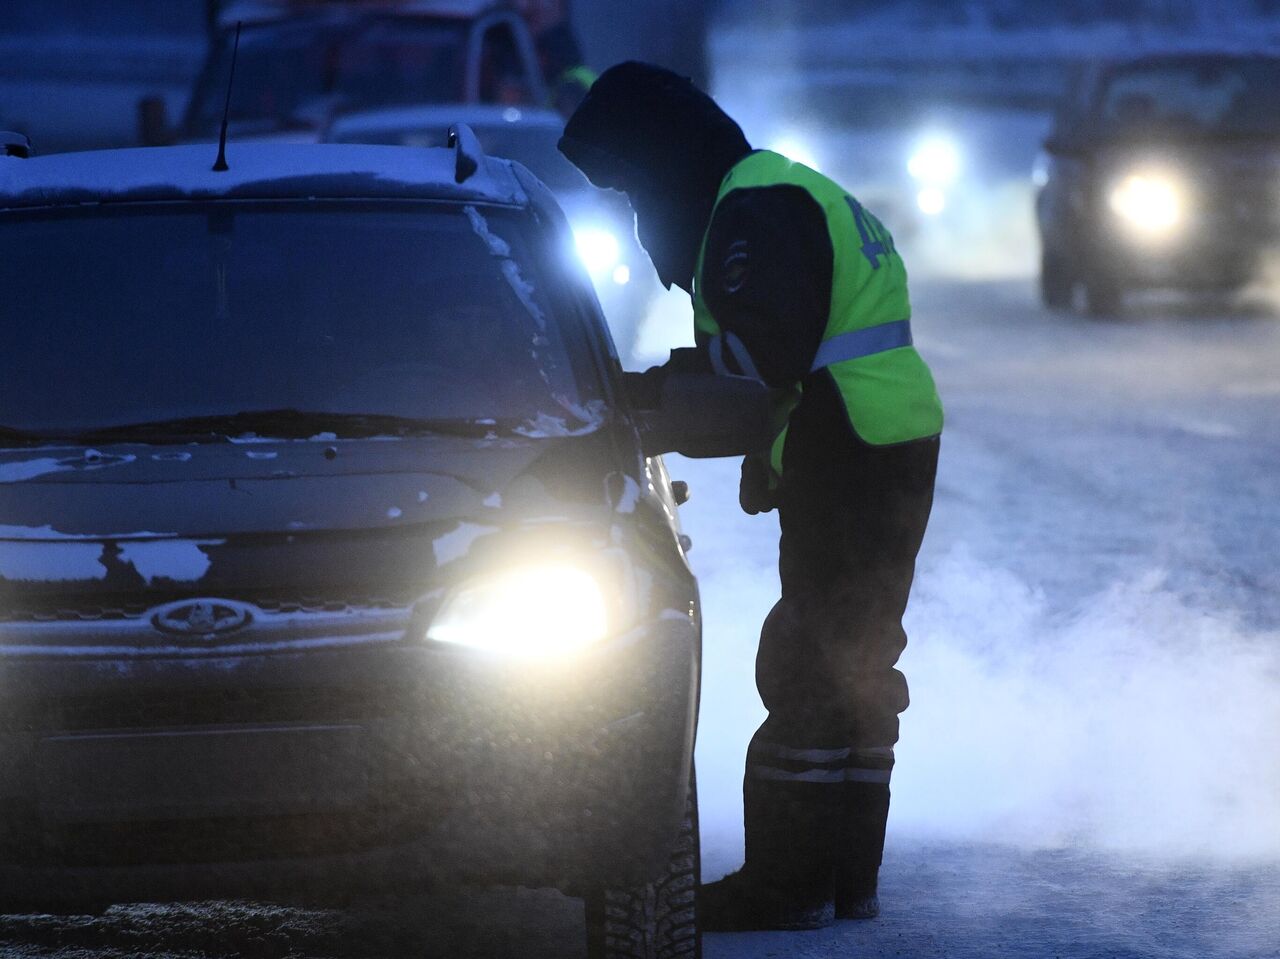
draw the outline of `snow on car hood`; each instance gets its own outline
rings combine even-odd
[[[454,438],[270,441],[159,447],[138,445],[83,450],[79,448],[0,451],[0,541],[130,540],[329,530],[376,530],[485,511],[507,484],[539,457],[554,440],[477,441]]]

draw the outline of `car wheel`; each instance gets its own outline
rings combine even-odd
[[[1105,318],[1118,316],[1122,311],[1124,303],[1124,292],[1122,287],[1112,278],[1095,274],[1087,277],[1084,284],[1085,290],[1085,309],[1089,316]]]
[[[1048,308],[1054,310],[1063,310],[1070,309],[1073,303],[1075,281],[1068,268],[1066,258],[1059,254],[1047,252],[1042,253],[1040,283],[1042,303]]]
[[[587,939],[587,959],[700,959],[702,952],[696,912],[696,895],[700,871],[700,844],[698,820],[696,781],[691,773],[686,811],[677,842],[670,855],[664,875],[655,881],[635,888],[602,890],[586,897]]]

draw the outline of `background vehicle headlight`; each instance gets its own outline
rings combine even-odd
[[[596,227],[585,227],[574,230],[575,244],[580,257],[592,275],[603,274],[617,266],[621,255],[621,245],[617,237],[609,230]]]
[[[945,192],[939,187],[928,186],[919,191],[917,195],[917,205],[921,212],[928,216],[937,216],[946,210],[947,200]]]
[[[908,172],[914,179],[935,187],[944,187],[953,184],[960,174],[960,151],[954,142],[941,137],[932,137],[921,142],[908,160]]]
[[[1144,234],[1155,237],[1167,235],[1175,230],[1182,222],[1185,205],[1185,190],[1173,177],[1154,173],[1128,175],[1115,188],[1109,197],[1111,209],[1131,227]]]
[[[511,569],[467,583],[448,597],[427,631],[427,639],[521,657],[551,657],[572,653],[606,637],[608,629],[607,601],[596,577],[572,565],[540,565]]]

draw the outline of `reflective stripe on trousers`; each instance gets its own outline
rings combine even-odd
[[[894,756],[892,747],[858,748],[793,748],[776,742],[752,741],[747,758],[747,774],[757,779],[828,784],[832,783],[855,782],[886,784],[890,782]]]

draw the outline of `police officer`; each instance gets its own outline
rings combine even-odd
[[[744,781],[746,863],[739,872],[702,888],[699,902],[705,929],[814,928],[839,918],[867,918],[878,914],[877,879],[883,847],[899,714],[908,705],[907,684],[895,665],[906,641],[901,622],[932,500],[943,413],[930,372],[912,345],[906,271],[887,229],[831,179],[772,152],[752,150],[737,124],[688,80],[650,64],[624,63],[604,72],[569,121],[560,148],[597,185],[625,191],[636,213],[638,233],[663,282],[693,294],[697,349],[674,351],[668,364],[638,376],[637,395],[655,400],[667,369],[702,369],[757,377],[777,391],[779,433],[772,447],[744,460],[740,502],[749,514],[778,508],[781,529],[780,566],[782,597],[764,623],[757,658],[756,683],[769,715],[748,748]]]

